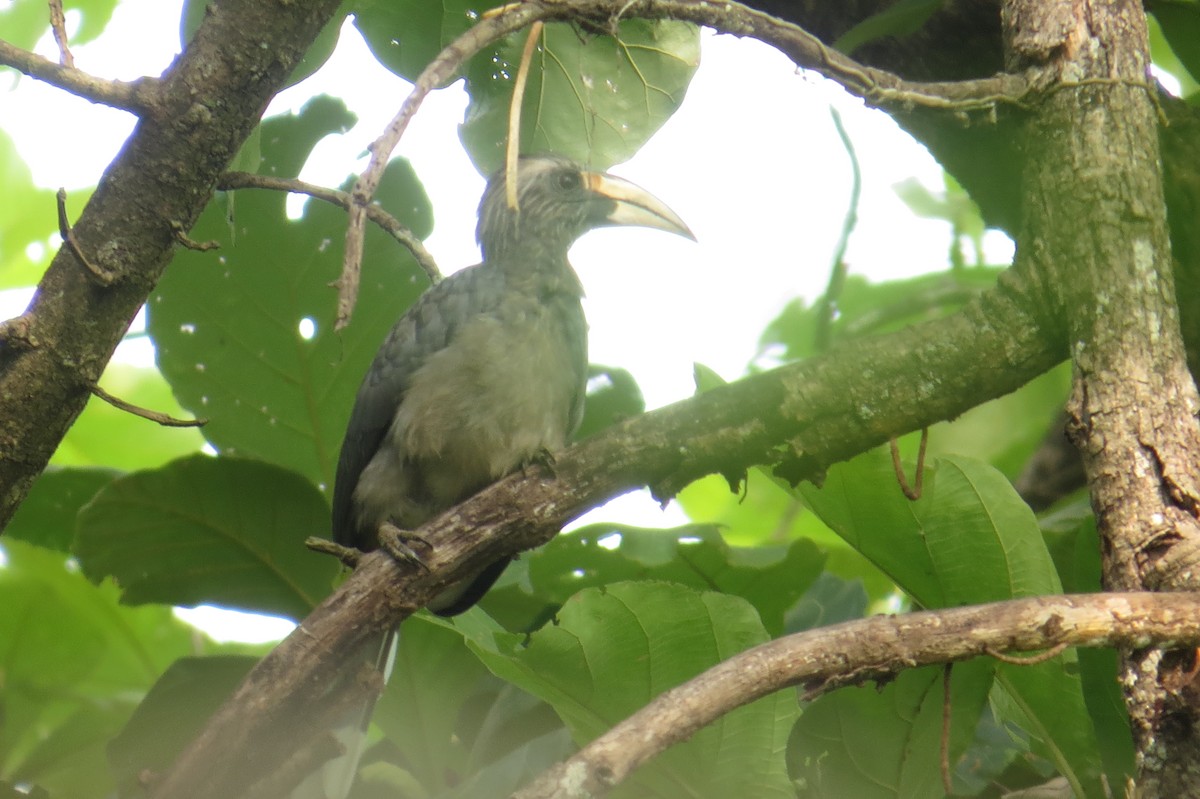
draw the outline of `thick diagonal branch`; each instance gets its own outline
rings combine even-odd
[[[256,668],[157,786],[156,797],[220,797],[240,794],[242,775],[276,768],[301,742],[293,738],[301,720],[330,698],[330,690],[347,672],[345,659],[371,637],[412,613],[443,587],[484,564],[546,542],[569,520],[612,496],[645,484],[665,496],[704,474],[718,472],[734,478],[752,464],[772,464],[792,480],[818,478],[823,468],[905,432],[956,416],[983,401],[1012,391],[1066,356],[1024,311],[1025,299],[1007,277],[1000,286],[957,314],[885,337],[861,340],[835,349],[826,356],[758,375],[623,423],[558,455],[553,478],[539,472],[509,477],[423,527],[418,534],[434,547],[426,557],[427,571],[409,570],[398,580],[399,566],[380,552],[364,556],[356,572]]]

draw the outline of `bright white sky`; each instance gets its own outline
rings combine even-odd
[[[829,105],[837,106],[857,149],[864,180],[858,224],[846,257],[852,271],[879,280],[945,268],[951,232],[948,223],[915,217],[897,198],[892,185],[914,176],[935,193],[942,190],[942,171],[923,147],[898,130],[888,117],[865,107],[830,84],[798,72],[788,58],[754,40],[704,34],[702,63],[681,109],[632,160],[612,170],[651,190],[686,220],[698,239],[696,243],[651,230],[611,229],[590,233],[572,250],[572,260],[586,288],[592,361],[628,367],[641,385],[650,408],[691,396],[693,362],[703,363],[730,380],[740,375],[754,355],[762,328],[795,295],[815,299],[823,290],[850,193],[851,168],[830,118]],[[42,187],[74,189],[94,185],[132,128],[133,118],[7,71],[0,76],[0,119]],[[479,260],[474,241],[475,210],[483,183],[459,145],[457,129],[467,102],[459,84],[431,96],[402,140],[398,152],[411,160],[433,202],[436,228],[426,244],[447,273]],[[334,186],[366,163],[360,156],[408,94],[408,85],[376,63],[352,26],[346,25],[335,57],[316,75],[278,97],[268,114],[298,109],[313,93],[341,95],[361,121],[349,134],[324,140],[301,177]],[[73,49],[78,67],[103,77],[126,79],[160,74],[178,51],[179,0],[122,0],[103,38]],[[645,494],[635,494],[607,506],[591,518],[666,526],[684,521],[678,509],[664,512]],[[1011,258],[1011,243],[1000,233],[989,233],[988,252],[993,264]],[[0,296],[0,319],[22,311],[28,292]],[[48,34],[37,49],[51,59],[58,55]],[[147,351],[135,348],[122,357],[146,363]],[[221,623],[188,614],[209,630]],[[277,638],[278,625],[261,634]]]

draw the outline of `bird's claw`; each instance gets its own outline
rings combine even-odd
[[[418,553],[410,546],[409,542],[419,543],[429,548],[433,548],[426,539],[409,531],[404,530],[390,523],[385,523],[379,527],[378,535],[380,546],[396,560],[401,563],[415,566],[425,571],[429,571],[429,567]]]
[[[556,460],[556,456],[549,449],[542,447],[522,462],[521,467],[522,476],[528,476],[528,468],[535,465],[542,467],[551,478],[556,478],[557,474],[555,470]]]

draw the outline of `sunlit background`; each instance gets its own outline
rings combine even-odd
[[[682,107],[636,157],[612,170],[646,187],[675,209],[696,233],[696,243],[650,230],[596,230],[578,243],[570,256],[586,287],[592,361],[630,369],[652,409],[692,395],[694,363],[704,364],[730,380],[742,374],[751,361],[770,358],[757,349],[763,327],[795,296],[815,299],[823,291],[850,201],[852,162],[836,131],[829,109],[837,108],[856,150],[862,173],[862,196],[846,259],[852,271],[878,281],[945,268],[952,237],[949,222],[917,216],[897,196],[896,184],[915,180],[936,196],[945,190],[942,170],[927,152],[883,114],[868,109],[833,85],[797,70],[787,58],[757,41],[705,33],[701,63]],[[133,128],[134,118],[8,71],[0,74],[0,126],[11,136],[39,186],[71,190],[93,186]],[[429,97],[402,140],[397,153],[410,159],[432,201],[436,227],[426,243],[445,273],[478,261],[474,212],[484,183],[459,145],[457,130],[468,98],[457,83]],[[317,74],[275,98],[267,114],[295,112],[314,94],[341,96],[360,121],[348,134],[328,137],[317,147],[300,177],[324,185],[336,185],[365,165],[364,153],[408,94],[409,85],[378,64],[353,26],[346,24],[335,54]],[[106,78],[128,79],[161,73],[179,51],[180,1],[122,0],[101,39],[73,49],[78,68]],[[179,611],[180,616],[221,640],[272,640],[289,632],[292,623],[203,607]],[[675,525],[687,520],[673,504],[662,509],[642,491],[616,500],[578,522],[618,521],[651,526]],[[121,345],[116,358],[143,366],[153,361],[152,345],[143,335]],[[989,231],[984,240],[989,263],[1006,263],[1013,246],[1003,234]],[[29,301],[30,291],[0,292],[0,319],[19,314]],[[36,51],[55,60],[58,52],[48,34]],[[304,198],[292,197],[291,212],[300,213]],[[68,30],[79,23],[68,13]]]

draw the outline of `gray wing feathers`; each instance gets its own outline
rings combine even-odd
[[[368,370],[360,387],[347,427],[337,469],[333,502],[333,535],[338,544],[353,546],[359,544],[353,509],[353,493],[359,477],[379,447],[408,388],[414,372],[433,354],[448,345],[463,322],[475,315],[489,312],[501,293],[495,284],[498,275],[477,265],[455,273],[424,293],[393,327]]]

